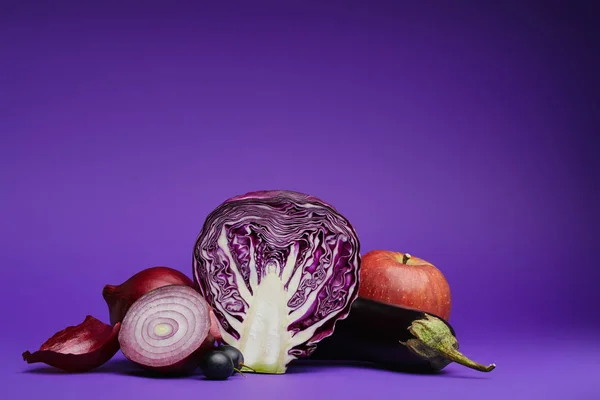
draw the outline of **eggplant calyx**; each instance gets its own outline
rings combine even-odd
[[[484,365],[473,361],[458,351],[459,346],[456,339],[445,322],[440,319],[426,313],[424,318],[415,320],[407,330],[415,337],[400,343],[406,346],[414,353],[430,361],[434,367],[442,368],[451,362],[455,362],[472,369],[483,372],[489,372],[496,368],[495,364]]]

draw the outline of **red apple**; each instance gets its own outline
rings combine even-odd
[[[440,270],[430,263],[420,258],[414,257],[406,253],[383,250],[373,250],[362,256],[360,277],[359,296],[365,298],[390,304],[413,308],[433,314],[447,321],[449,320],[451,308],[451,294],[449,284]]]

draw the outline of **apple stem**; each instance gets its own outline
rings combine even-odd
[[[408,260],[412,257],[409,253],[405,253],[403,256],[402,261],[403,264],[407,264]]]

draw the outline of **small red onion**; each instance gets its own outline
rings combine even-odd
[[[43,363],[70,372],[84,372],[97,368],[111,359],[119,349],[118,336],[121,324],[117,323],[113,326],[104,323],[93,317],[88,315],[80,325],[70,326],[58,332],[41,345],[39,350],[33,353],[26,351],[22,354],[24,360],[28,363]]]
[[[104,286],[102,294],[109,308],[110,320],[111,324],[115,324],[122,321],[132,304],[145,294],[157,288],[169,285],[185,285],[195,289],[193,281],[187,276],[181,272],[172,268],[164,266],[155,266],[143,270],[137,273],[119,285],[108,285]],[[211,321],[211,334],[219,344],[222,340],[218,322],[211,308],[210,307]]]
[[[161,287],[149,292],[138,299],[129,309],[122,322],[118,338],[123,354],[130,360],[146,369],[167,373],[185,374],[190,373],[197,368],[200,359],[205,352],[213,348],[214,339],[210,332],[211,324],[210,309],[207,302],[196,290],[185,285],[170,285]]]

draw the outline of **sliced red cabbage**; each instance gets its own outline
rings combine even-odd
[[[347,219],[330,205],[312,196],[290,191],[260,191],[234,197],[226,201],[209,214],[195,244],[193,260],[194,278],[202,294],[214,309],[224,341],[237,348],[244,354],[245,364],[258,372],[269,373],[284,373],[292,359],[309,356],[319,341],[333,333],[335,322],[346,317],[358,293],[360,258],[357,234]]]

